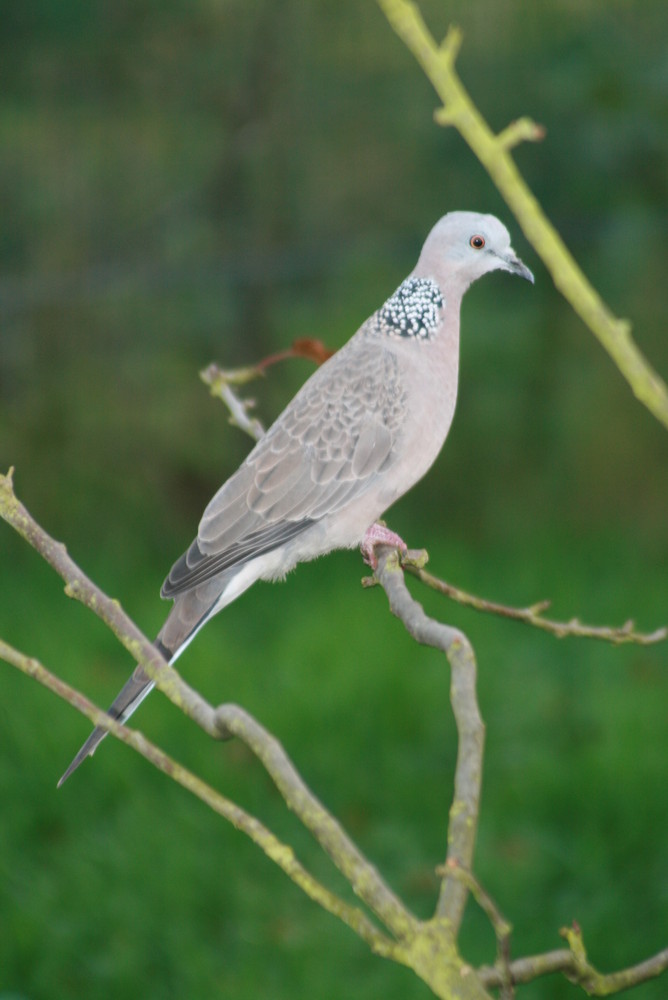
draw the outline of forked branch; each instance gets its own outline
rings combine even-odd
[[[71,705],[89,719],[94,726],[100,726],[140,754],[155,767],[202,801],[215,812],[252,840],[312,900],[348,925],[379,955],[396,958],[394,943],[379,931],[362,910],[345,902],[314,878],[296,858],[291,847],[283,843],[256,818],[214,789],[149,741],[139,732],[119,723],[97,707],[82,694],[46,669],[41,663],[0,640],[0,658],[35,680]],[[212,717],[215,710],[207,705]]]
[[[471,874],[478,816],[485,730],[476,703],[474,654],[465,635],[428,617],[407,591],[398,552],[379,546],[375,579],[386,591],[392,610],[418,642],[430,644],[446,652],[451,668],[451,697],[459,738],[454,797],[450,814],[446,863],[440,870],[443,882],[434,918],[420,922],[397,897],[332,816],[306,786],[278,741],[240,707],[226,704],[215,709],[184,683],[123,611],[119,603],[106,596],[71,559],[63,546],[43,531],[15,495],[11,474],[0,477],[0,516],[19,532],[65,580],[67,592],[97,614],[150,674],[164,693],[208,733],[218,739],[241,738],[266,768],[290,808],[309,829],[361,899],[387,929],[383,932],[362,909],[350,905],[312,876],[290,849],[258,820],[176,762],[138,732],[121,725],[33,659],[0,640],[0,658],[35,679],[137,752],[253,840],[310,898],[355,931],[374,953],[408,966],[443,1000],[490,1000],[489,988],[500,987],[509,998],[514,983],[527,982],[549,971],[560,971],[595,995],[611,994],[661,973],[668,965],[668,952],[662,952],[639,965],[606,977],[589,965],[577,927],[565,932],[571,949],[509,962],[507,945],[510,929]],[[471,890],[490,918],[500,943],[496,966],[473,970],[461,957],[456,944],[467,892]]]
[[[628,968],[607,974],[599,972],[587,959],[579,927],[560,932],[569,939],[569,949],[559,949],[533,956],[529,956],[510,962],[506,969],[496,967],[483,967],[478,970],[479,977],[487,989],[503,987],[509,975],[512,986],[526,984],[548,974],[560,973],[573,983],[579,985],[588,996],[601,997],[610,996],[640,985],[659,976],[668,969],[668,947],[646,960]]]
[[[53,691],[92,721],[126,743],[248,836],[313,900],[355,930],[374,952],[412,968],[444,1000],[456,995],[463,1000],[488,1000],[489,996],[458,954],[446,921],[420,922],[412,915],[304,783],[277,740],[243,710],[230,704],[214,709],[182,681],[176,671],[169,667],[116,601],[104,594],[69,557],[63,544],[55,541],[40,527],[14,493],[11,471],[0,479],[0,516],[26,539],[66,582],[66,594],[75,597],[102,619],[172,701],[213,737],[227,740],[234,734],[245,741],[270,773],[290,809],[301,819],[349,882],[357,895],[381,920],[391,936],[382,932],[363,911],[351,906],[313,877],[295,857],[291,847],[279,841],[263,824],[155,747],[140,733],[119,724],[29,656],[0,641],[0,657]]]
[[[447,850],[447,860],[453,865],[467,869],[472,867],[479,812],[484,748],[484,727],[477,704],[476,687],[476,662],[472,647],[464,634],[427,616],[422,607],[410,594],[406,586],[397,551],[383,546],[377,548],[378,562],[375,578],[387,593],[391,612],[400,619],[411,636],[418,642],[442,650],[447,656],[451,670],[451,701],[457,727],[458,750],[454,784],[454,795],[450,811]],[[453,877],[451,868],[446,865],[436,915],[446,919],[453,933],[457,934],[462,920],[467,890],[464,882]]]

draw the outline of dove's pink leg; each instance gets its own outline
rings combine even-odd
[[[403,552],[407,551],[407,546],[400,536],[383,525],[378,523],[373,523],[366,531],[360,547],[364,561],[374,569],[377,569],[377,560],[374,551],[374,546],[378,544],[382,544],[398,548]]]

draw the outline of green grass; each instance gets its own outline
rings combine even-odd
[[[36,685],[5,666],[0,669],[2,823],[0,827],[0,993],[41,1000],[51,998],[257,996],[268,998],[331,996],[334,988],[349,997],[428,997],[428,990],[410,973],[372,956],[353,934],[316,908],[244,838],[122,746],[110,742],[58,793],[54,783],[88,729],[84,721]],[[663,946],[668,903],[668,803],[665,791],[668,708],[665,650],[608,647],[593,642],[560,640],[456,608],[428,593],[423,595],[427,609],[466,628],[479,654],[479,694],[487,726],[487,758],[476,871],[515,927],[514,955],[560,947],[558,928],[576,918],[583,927],[592,959],[607,970],[635,962]],[[364,569],[357,555],[348,552],[300,568],[284,585],[260,585],[209,626],[181,662],[183,671],[210,699],[239,701],[278,735],[309,783],[418,915],[430,915],[437,890],[434,868],[443,855],[456,743],[448,699],[448,670],[442,655],[415,646],[387,612],[384,594],[357,586]],[[9,542],[19,573],[3,604],[2,635],[106,704],[128,671],[127,657],[91,616],[64,598],[57,579],[13,538]],[[262,769],[241,746],[212,744],[155,694],[136,719],[144,732],[272,827],[329,886],[352,895],[282,803]],[[596,586],[610,556],[580,548],[576,555],[546,542],[542,590],[566,579],[556,609],[566,617],[579,608],[566,594],[589,594],[588,619],[618,621],[619,596]],[[122,580],[124,552],[94,554],[95,576],[109,581],[148,632],[157,627],[163,609],[153,594],[161,571],[150,560]],[[450,544],[447,575],[495,597],[536,584],[516,579],[502,592],[504,573],[518,570],[507,552],[469,553]],[[493,960],[493,938],[481,915],[470,905],[462,938],[464,953],[474,961]],[[577,996],[575,988],[555,977],[529,986],[520,995],[539,999]],[[644,579],[644,594],[656,594],[657,608],[647,607],[647,626],[656,622],[666,583],[660,573]],[[639,988],[638,1000],[664,998],[665,982]],[[445,566],[446,542],[435,539],[434,549]],[[637,609],[638,593],[625,594],[627,612]]]

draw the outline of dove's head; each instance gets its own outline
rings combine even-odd
[[[533,274],[518,257],[511,245],[509,232],[495,216],[470,212],[459,211],[447,214],[439,220],[426,238],[414,275],[434,278],[443,290],[463,294],[472,282],[486,273],[495,270],[504,270],[533,282]]]

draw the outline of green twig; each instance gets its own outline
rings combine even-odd
[[[668,428],[668,387],[650,365],[633,340],[629,322],[615,317],[586,278],[519,172],[510,151],[519,141],[542,139],[545,130],[527,118],[521,118],[496,135],[481,115],[456,72],[454,63],[462,38],[459,29],[451,27],[443,43],[439,46],[428,30],[417,5],[409,0],[377,0],[393,28],[416,58],[444,105],[434,114],[437,122],[457,129],[486,170],[518,221],[525,235],[552,275],[555,285],[598,339],[628,382],[636,396],[664,426]]]

